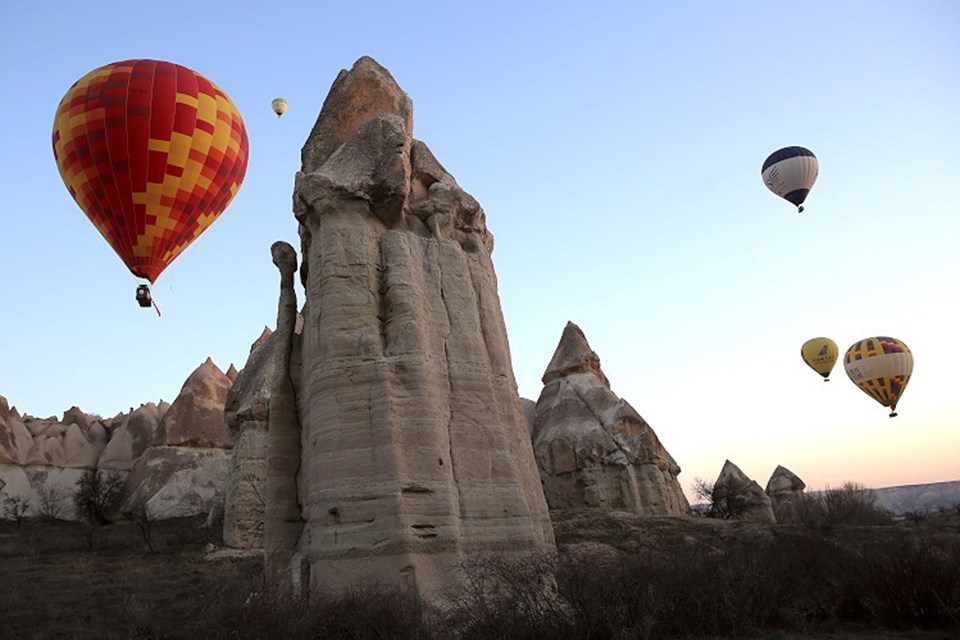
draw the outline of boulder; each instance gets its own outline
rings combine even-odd
[[[714,514],[724,518],[751,522],[770,523],[776,522],[770,499],[758,483],[747,476],[731,460],[726,460],[719,476],[714,484],[712,498]]]
[[[677,480],[680,468],[663,446],[653,430],[630,404],[615,394],[601,368],[599,357],[590,347],[581,329],[572,322],[568,322],[552,359],[543,376],[544,388],[536,404],[532,440],[547,501],[551,509],[586,507],[628,511],[643,515],[686,515],[690,507]]]
[[[794,523],[799,521],[801,504],[805,497],[804,491],[806,486],[802,480],[787,468],[778,465],[768,481],[765,491],[770,500],[777,523]]]
[[[231,448],[233,444],[224,419],[224,407],[231,381],[208,357],[187,379],[177,397],[163,416],[153,436],[151,444],[155,446],[186,446],[206,448]]]

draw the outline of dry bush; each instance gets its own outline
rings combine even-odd
[[[21,524],[27,517],[31,509],[30,503],[28,499],[22,496],[6,495],[3,500],[3,518],[15,521],[19,531]]]
[[[92,524],[101,525],[108,524],[119,507],[123,497],[124,483],[123,477],[115,472],[106,472],[94,470],[87,470],[76,482],[77,489],[73,499],[79,517]]]
[[[445,608],[439,621],[440,627],[451,632],[456,629],[455,636],[461,640],[480,640],[488,638],[511,638],[517,640],[535,640],[561,637],[568,634],[569,622],[568,607],[558,596],[556,586],[557,565],[555,556],[543,554],[531,554],[522,556],[486,556],[475,558],[464,564],[462,587],[447,591]]]
[[[877,557],[866,557],[863,590],[864,604],[872,620],[885,627],[902,628],[924,627],[937,628],[953,625],[960,628],[960,545],[951,545],[933,538],[921,538],[891,544]]]
[[[37,510],[40,517],[47,520],[62,520],[70,497],[59,487],[49,483],[42,483],[37,490],[38,499]]]
[[[419,599],[393,590],[360,587],[335,595],[320,593],[308,597],[295,595],[289,589],[267,584],[261,579],[255,583],[228,585],[217,595],[207,613],[203,628],[205,637],[242,640],[269,638],[335,638],[345,640],[375,639],[424,640],[435,637],[429,631],[425,610]]]
[[[849,481],[837,488],[832,488],[828,485],[820,492],[805,495],[803,500],[798,504],[798,516],[801,523],[811,525],[883,525],[892,523],[893,519],[890,513],[877,506],[875,493],[861,484]]]

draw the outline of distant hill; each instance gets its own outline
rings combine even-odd
[[[942,508],[947,509],[960,505],[960,480],[934,483],[897,486],[873,489],[877,499],[877,506],[884,508],[897,515],[909,512],[917,512],[936,511]]]

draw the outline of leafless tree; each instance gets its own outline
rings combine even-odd
[[[63,518],[65,508],[68,497],[62,489],[55,485],[43,482],[37,490],[38,499],[37,510],[41,518],[52,520],[58,520]]]
[[[74,496],[74,501],[78,515],[89,523],[99,525],[108,524],[115,511],[119,506],[123,496],[124,484],[124,479],[119,473],[88,470],[77,480],[77,491]]]
[[[4,518],[16,521],[18,531],[23,520],[25,520],[30,510],[30,502],[23,496],[8,495],[4,497],[3,508]]]

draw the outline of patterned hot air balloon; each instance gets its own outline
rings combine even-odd
[[[761,174],[763,181],[772,192],[797,206],[798,212],[802,212],[805,199],[817,179],[819,168],[816,156],[808,149],[797,146],[791,146],[779,150],[770,155],[763,164]]]
[[[279,118],[284,114],[287,109],[287,102],[283,97],[279,97],[274,99],[271,103],[271,107],[274,112]]]
[[[829,381],[829,376],[838,357],[838,347],[834,341],[825,337],[817,337],[806,341],[802,346],[801,351],[801,355],[805,363],[824,378],[824,382]]]
[[[194,71],[174,63],[145,59],[115,62],[92,71],[76,82],[67,92],[57,108],[53,129],[53,151],[61,177],[76,202],[133,274],[153,283],[165,268],[225,210],[243,182],[248,160],[248,140],[243,121],[236,107],[218,86]]]
[[[891,337],[872,337],[857,342],[848,349],[844,358],[844,367],[849,378],[862,390],[882,405],[891,409],[890,417],[895,417],[897,404],[911,376],[913,368],[913,356],[908,347],[901,341]]]

